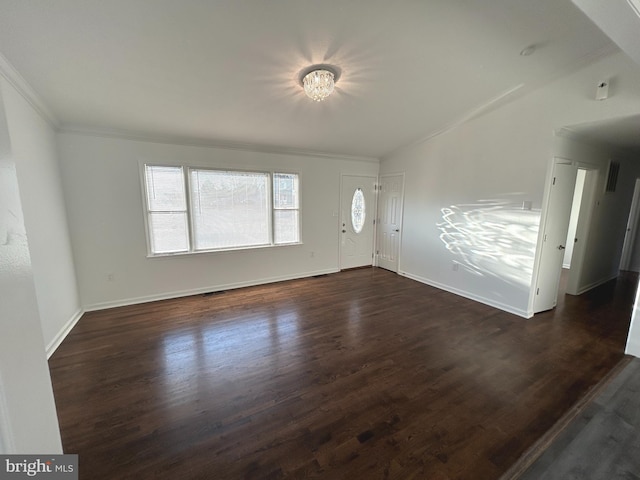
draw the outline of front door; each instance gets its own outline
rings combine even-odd
[[[342,179],[341,208],[340,234],[341,238],[340,249],[340,263],[341,269],[345,269],[371,265],[373,261],[374,222],[376,209],[375,200],[375,193],[376,177],[370,177],[344,175]]]
[[[555,308],[557,301],[559,283],[564,255],[565,244],[567,236],[577,172],[577,168],[568,162],[557,160],[553,168],[553,176],[548,204],[542,248],[534,300],[534,311],[535,313]]]
[[[377,250],[377,266],[387,269],[397,273],[402,219],[404,175],[400,174],[381,177],[378,199]]]

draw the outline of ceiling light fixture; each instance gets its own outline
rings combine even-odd
[[[315,101],[322,101],[334,91],[336,73],[323,66],[322,68],[313,69],[304,75],[302,79],[302,85],[307,96]]]

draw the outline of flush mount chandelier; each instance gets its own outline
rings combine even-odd
[[[317,66],[311,67],[304,72],[301,77],[301,83],[307,96],[313,100],[318,102],[323,100],[327,97],[334,91],[335,83],[337,79],[336,71],[328,66],[319,65]]]

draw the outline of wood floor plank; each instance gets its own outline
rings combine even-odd
[[[588,478],[593,480],[632,479],[640,478],[640,458],[638,454],[640,447],[640,395],[640,359],[628,360],[622,372],[605,386],[595,399],[586,405],[548,447],[540,457],[519,476],[522,480],[562,480],[570,478]]]
[[[49,361],[65,452],[79,454],[82,479],[240,479],[299,478],[496,479],[622,359],[637,276],[628,274],[580,297],[562,296],[556,309],[527,320],[378,269],[369,268],[314,278],[86,313]]]

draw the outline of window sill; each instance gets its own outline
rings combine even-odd
[[[219,253],[266,249],[292,246],[303,245],[302,241],[299,242],[278,244],[261,245],[242,247],[225,248],[221,249],[200,250],[183,252],[159,253],[156,254],[152,253],[147,253],[146,258],[162,258],[206,254]]]

